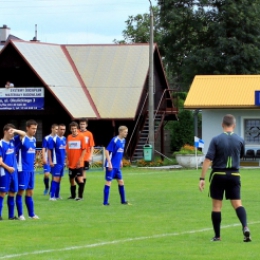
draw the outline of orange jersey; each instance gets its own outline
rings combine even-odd
[[[80,133],[84,136],[85,140],[86,149],[86,153],[84,159],[84,161],[89,161],[91,153],[91,147],[94,147],[95,145],[93,137],[93,134],[89,131],[88,130],[84,132],[78,132]]]
[[[67,138],[67,144],[66,148],[67,154],[67,166],[72,169],[78,168],[77,167],[77,163],[79,160],[83,151],[86,149],[85,140],[84,136],[80,133],[76,136],[69,135]],[[84,165],[84,158],[83,158],[80,163],[80,167],[83,167]]]

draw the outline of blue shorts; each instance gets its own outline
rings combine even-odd
[[[57,164],[55,165],[53,166],[55,167],[51,167],[51,173],[53,177],[63,177],[64,173],[64,166],[62,165]]]
[[[49,164],[45,164],[43,165],[44,173],[50,173],[51,172],[51,168]]]
[[[110,172],[108,169],[108,167],[106,167],[106,171],[105,180],[108,181],[112,181],[114,179],[122,180],[122,174],[121,170],[117,168],[113,168]]]
[[[4,193],[11,191],[9,192],[14,192],[14,193],[18,191],[18,182],[17,171],[16,171],[12,173],[8,173],[2,168],[1,167],[0,174],[0,192],[6,192]]]
[[[34,187],[35,180],[34,171],[21,171],[23,172],[18,172],[18,189],[21,190],[28,190],[28,189],[32,190]]]

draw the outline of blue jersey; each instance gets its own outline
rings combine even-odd
[[[17,170],[17,162],[16,157],[15,144],[14,139],[11,139],[9,142],[4,140],[1,140],[0,143],[0,158],[1,156],[3,161],[7,166],[12,167],[16,170]],[[8,172],[5,168],[5,172],[8,173]]]
[[[109,151],[111,163],[113,168],[120,168],[120,165],[123,158],[124,152],[125,143],[125,139],[121,139],[117,136],[113,138],[112,139],[106,149],[107,150]],[[108,167],[108,163],[106,159],[106,167]]]
[[[19,145],[19,149],[17,157],[18,165],[18,170],[19,172],[24,171],[34,171],[35,154],[36,150],[36,141],[35,137],[31,137],[25,136],[20,141],[20,136],[15,136],[15,143]]]
[[[44,137],[42,143],[42,148],[46,148],[45,149],[44,157],[47,163],[49,164],[48,155],[49,144],[51,141],[53,137],[52,135],[48,135]]]
[[[57,134],[55,137],[51,138],[49,144],[49,148],[51,151],[52,160],[53,164],[64,165],[65,161],[66,151],[66,137],[62,136],[63,137],[59,137]]]

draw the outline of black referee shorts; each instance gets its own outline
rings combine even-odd
[[[211,173],[210,182],[210,197],[213,199],[219,200],[223,200],[224,192],[225,194],[225,198],[228,200],[240,200],[241,198],[240,191],[241,187],[240,174],[239,172],[213,172]]]

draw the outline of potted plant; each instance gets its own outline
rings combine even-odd
[[[202,163],[204,159],[204,155],[201,151],[197,149],[197,152],[195,147],[187,144],[185,144],[180,150],[173,153],[179,165],[186,168],[196,168]]]

